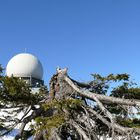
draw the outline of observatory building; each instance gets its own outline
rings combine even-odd
[[[19,78],[24,80],[33,88],[42,86],[44,83],[43,79],[42,81],[43,73],[43,68],[41,63],[38,59],[38,58],[31,54],[27,53],[20,53],[22,54],[18,54],[12,58],[11,59],[8,63],[6,69],[6,75],[9,77],[19,77]]]

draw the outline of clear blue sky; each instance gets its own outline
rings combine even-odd
[[[136,81],[140,83],[140,0],[1,0],[0,3],[0,62],[5,68],[9,59],[16,54],[24,52],[24,49],[27,48],[27,52],[36,55],[42,63],[44,68],[44,79],[47,84],[50,78],[55,72],[55,66],[68,67],[70,76],[78,80],[85,81],[91,79],[90,74],[93,73],[99,73],[103,75],[106,75],[110,73],[129,73]]]

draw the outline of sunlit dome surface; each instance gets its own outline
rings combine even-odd
[[[23,53],[19,54],[13,57],[8,63],[6,69],[6,75],[10,77],[12,76],[17,77],[31,77],[36,78],[41,80],[43,76],[43,70],[42,65],[38,59],[38,58],[34,56],[31,54],[26,53]]]

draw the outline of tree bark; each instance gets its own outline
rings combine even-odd
[[[123,99],[114,97],[107,96],[105,95],[101,95],[94,93],[93,93],[89,91],[81,91],[70,79],[66,76],[63,77],[64,79],[69,85],[70,86],[80,95],[92,100],[96,99],[96,98],[101,101],[106,103],[106,102],[119,104],[133,106],[139,106],[140,108],[140,101],[138,100]]]

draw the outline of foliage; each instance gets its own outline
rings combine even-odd
[[[47,131],[46,135],[47,139],[51,134],[51,130],[54,128],[58,128],[63,125],[66,121],[70,119],[72,115],[71,113],[75,110],[77,110],[80,105],[81,107],[82,102],[77,99],[68,98],[68,99],[57,100],[55,99],[50,101],[50,102],[43,104],[43,109],[44,107],[45,112],[47,112],[47,115],[42,116],[38,117],[35,119],[36,123],[37,124],[33,127],[35,127],[36,133],[41,131],[45,130]],[[53,111],[53,116],[52,114]]]
[[[140,128],[140,120],[137,116],[139,115],[140,110],[140,106],[135,104],[130,106],[124,102],[127,98],[129,102],[133,103],[133,98],[135,102],[140,100],[140,88],[130,81],[130,76],[127,74],[110,74],[104,77],[98,74],[92,74],[93,78],[92,82],[84,83],[80,83],[74,80],[68,83],[65,78],[66,75],[68,79],[69,78],[64,72],[59,74],[54,75],[55,79],[52,77],[51,81],[53,85],[49,89],[45,86],[40,87],[39,92],[34,94],[32,93],[31,88],[26,82],[18,78],[14,77],[9,77],[3,76],[2,69],[0,67],[0,108],[2,113],[7,115],[0,115],[0,135],[5,135],[13,130],[17,125],[21,124],[20,130],[15,139],[26,139],[33,134],[37,140],[52,139],[50,140],[65,139],[82,139],[84,140],[89,139],[93,139],[97,140],[97,135],[103,136],[104,135],[113,137],[113,134],[126,135],[130,132],[129,128]],[[121,105],[116,102],[108,102],[105,98],[109,96],[114,100],[118,98],[122,99]],[[26,131],[25,126],[30,122],[31,124],[30,130]],[[54,91],[54,97],[49,96],[50,91]],[[23,116],[19,118],[17,116],[22,112]],[[6,125],[7,122],[10,122],[10,125]]]
[[[98,74],[92,74],[93,78],[93,82],[92,80],[89,84],[93,86],[92,91],[93,92],[100,94],[105,94],[103,95],[107,94],[108,90],[110,90],[110,87],[111,83],[116,83],[125,81],[129,81],[129,75],[127,74],[119,74],[115,75],[113,74],[109,74],[109,75],[104,77]]]
[[[108,90],[110,93],[109,97],[110,96],[117,97],[127,99],[140,99],[140,88],[135,86],[137,85],[131,81],[130,80],[130,76],[127,74],[116,74],[118,75],[109,74],[109,75],[104,77],[98,74],[92,74],[92,75],[94,79],[90,84],[92,83],[96,87],[91,91],[100,94],[108,94]],[[108,110],[116,116],[116,119],[119,124],[124,126],[131,127],[139,127],[139,119],[135,117],[130,119],[130,115],[131,113],[134,114],[127,108],[123,108],[125,107],[120,105],[114,104],[107,104],[105,105]],[[102,124],[100,128],[102,128],[103,126],[102,122],[99,123],[99,119],[98,121],[98,126],[100,123]],[[95,105],[96,110],[98,110],[100,109],[96,106]],[[112,89],[111,86],[112,82],[114,87]],[[105,128],[101,129],[103,130]]]

